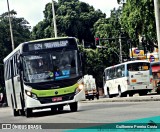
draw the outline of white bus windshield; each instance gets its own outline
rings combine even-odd
[[[76,77],[79,73],[80,68],[79,70],[78,66],[80,65],[78,62],[77,52],[76,50],[72,50],[68,51],[68,50],[66,51],[55,51],[51,53],[46,54],[32,55],[24,56],[23,60],[24,70],[24,80],[31,83],[49,81],[54,80],[58,80],[70,78]]]

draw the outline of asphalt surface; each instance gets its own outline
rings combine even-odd
[[[80,102],[85,103],[91,103],[106,102],[140,102],[145,101],[143,102],[148,101],[160,101],[160,94],[158,94],[154,92],[150,93],[145,96],[139,96],[139,94],[132,95],[134,96],[132,97],[116,97],[108,98],[104,96],[100,96],[99,99],[94,98],[94,100],[89,100],[87,99],[83,101]],[[0,103],[0,107],[7,107],[6,103]]]

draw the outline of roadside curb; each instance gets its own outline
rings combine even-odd
[[[147,96],[143,96],[129,97],[121,97],[107,98],[102,97],[101,99],[101,96],[99,100],[85,100],[80,102],[85,103],[91,103],[106,102],[137,102],[152,101],[160,101],[160,95],[155,95],[157,96],[149,96],[145,97]]]

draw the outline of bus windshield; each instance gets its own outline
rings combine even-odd
[[[145,71],[150,69],[150,63],[142,62],[135,62],[137,63],[132,63],[127,65],[127,70],[130,71]]]
[[[78,60],[80,59],[77,56],[77,50],[65,50],[67,51],[61,50],[63,51],[55,51],[51,53],[42,54],[36,55],[30,55],[24,56],[23,60],[24,72],[24,80],[27,82],[32,82],[30,83],[49,81],[54,80],[58,80],[67,79],[75,77],[79,75],[81,69],[79,67],[80,65]]]

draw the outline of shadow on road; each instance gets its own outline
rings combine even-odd
[[[64,114],[72,112],[68,110],[58,111],[45,110],[47,111],[42,110],[44,111],[39,111],[33,112],[31,117],[39,117],[48,116],[55,115]]]
[[[72,112],[69,110],[55,111],[48,110],[44,110],[40,111],[41,110],[35,111],[37,110],[33,111],[31,118],[32,117],[42,117],[46,116],[57,115],[71,113],[75,113],[73,112]],[[83,110],[81,110],[76,111],[79,112]]]

